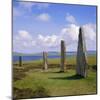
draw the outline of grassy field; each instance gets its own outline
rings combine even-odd
[[[22,67],[20,67],[19,68],[18,63],[13,64],[13,95],[14,99],[23,98],[29,98],[44,97],[61,96],[77,95],[88,94],[96,94],[96,56],[89,56],[88,59],[89,68],[88,71],[88,76],[87,78],[83,78],[74,74],[77,74],[75,73],[76,61],[75,57],[68,57],[66,61],[66,72],[64,73],[60,73],[60,59],[48,59],[48,62],[49,66],[48,71],[44,71],[41,69],[43,65],[42,64],[42,60],[26,62],[24,62]]]

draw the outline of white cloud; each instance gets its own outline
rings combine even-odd
[[[86,38],[92,40],[96,40],[96,25],[94,24],[88,23],[90,24],[87,24],[83,25],[83,31],[85,35]]]
[[[48,13],[43,13],[39,15],[35,18],[38,20],[47,22],[48,21],[52,18],[51,17]]]
[[[31,44],[32,42],[32,46],[36,46],[36,41],[32,40]]]
[[[24,30],[20,30],[19,32],[18,30],[18,34],[20,38],[27,39],[32,39],[32,36],[29,34],[30,33]]]
[[[47,36],[49,35],[45,36],[44,36],[40,34],[38,36],[37,42],[39,45],[40,43],[42,47],[56,47],[58,44],[58,36],[56,35]]]
[[[29,2],[19,2],[19,7],[25,10],[31,11],[32,7],[33,6],[36,4]]]
[[[30,10],[34,5],[37,9],[41,9],[48,8],[50,4],[46,3],[41,3],[29,2],[21,2],[20,1],[19,6]]]
[[[28,50],[33,49],[30,51],[34,51],[34,48],[38,50],[40,52],[39,50],[50,50],[60,48],[60,41],[63,39],[65,41],[67,49],[67,50],[71,51],[69,50],[77,50],[77,46],[79,31],[79,26],[74,24],[70,24],[66,27],[62,28],[61,33],[57,34],[49,35],[45,35],[39,34],[35,37],[33,39],[33,36],[28,32],[24,30],[22,30],[18,31],[18,33],[15,37],[14,35],[13,44],[14,48],[26,50],[26,49]],[[83,32],[84,36],[85,34],[86,45],[88,50],[95,50],[96,48],[96,25],[94,24],[86,24],[82,26]]]
[[[75,17],[71,15],[68,13],[67,13],[66,17],[66,21],[70,22],[68,23],[76,24],[77,23]]]
[[[86,46],[87,50],[96,50],[96,39],[94,40],[86,40]]]
[[[26,47],[28,46],[27,42],[23,42],[23,46]]]
[[[14,36],[13,40],[13,44],[14,48],[23,49],[28,49],[32,48],[30,49],[35,48],[47,48],[56,47],[58,44],[58,40],[59,40],[57,35],[49,35],[45,36],[40,34],[38,35],[36,36],[38,37],[33,38],[31,34],[28,32],[24,30],[19,30],[21,31],[18,31],[17,35]]]
[[[66,42],[66,46],[68,46],[68,49],[71,50],[72,50],[72,46],[74,50],[77,50],[77,46],[76,48],[74,44],[77,44],[78,41],[79,29],[80,26],[74,24],[69,24],[69,25],[61,30],[61,36],[60,34],[61,39],[62,39]],[[82,27],[83,33],[85,37],[85,39],[87,50],[96,50],[96,25],[94,24],[89,24],[91,23],[83,25],[80,27]]]
[[[19,32],[18,30],[17,36],[16,34],[13,38],[13,44],[14,48],[21,49],[28,49],[33,48],[36,44],[35,45],[35,40],[33,38],[30,33],[24,30],[20,30]]]
[[[47,3],[35,3],[35,5],[36,5],[38,9],[44,9],[49,7],[51,5]]]
[[[13,7],[13,14],[16,18],[16,16],[21,16],[26,14],[26,16],[28,12],[29,14],[32,10],[32,6],[33,8],[34,4],[30,2],[17,2],[18,5]]]
[[[72,39],[73,40],[78,40],[79,28],[80,26],[73,24],[69,24],[69,25],[61,30],[62,35],[63,37],[67,36],[67,37]],[[95,24],[84,24],[86,25],[82,25],[83,32],[85,36],[85,38],[91,40],[95,40],[96,36],[96,28]]]
[[[69,24],[69,25],[61,30],[61,32],[62,38],[66,40],[66,41],[70,39],[70,41],[74,41],[78,39],[79,28],[80,27],[74,24]]]
[[[32,9],[32,7],[34,7],[40,10],[43,9],[44,9],[48,8],[50,4],[46,3],[41,3],[29,2],[20,2],[19,5],[19,7],[24,9],[25,10],[31,11]]]
[[[17,2],[18,5],[13,7],[13,13],[14,17],[17,16],[25,15],[26,16],[27,15],[28,17],[28,13],[31,13],[32,15],[32,11],[33,7],[39,10],[48,8],[50,4],[46,3],[42,3],[28,2]]]

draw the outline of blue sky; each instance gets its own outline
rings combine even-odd
[[[60,51],[60,42],[62,39],[65,40],[66,44],[67,51],[75,51],[77,50],[78,32],[80,26],[82,26],[85,36],[87,50],[96,50],[96,7],[94,6],[73,5],[65,4],[61,4],[45,3],[27,2],[18,2],[14,1],[13,4],[13,50],[14,52],[31,53],[35,53],[44,51]]]

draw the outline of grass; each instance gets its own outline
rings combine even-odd
[[[48,60],[49,64],[49,68],[46,72],[41,70],[42,62],[42,60],[36,61],[24,62],[23,66],[21,67],[18,66],[18,64],[14,64],[14,73],[15,71],[14,77],[17,77],[15,81],[14,79],[13,85],[14,93],[14,98],[30,98],[43,97],[60,96],[76,95],[89,94],[96,94],[96,70],[92,70],[92,66],[96,66],[96,57],[94,56],[89,56],[88,59],[88,64],[89,64],[91,68],[88,69],[88,76],[87,78],[83,78],[79,76],[76,76],[75,69],[75,61],[76,61],[75,57],[69,57],[66,62],[67,62],[67,66],[65,66],[70,68],[64,73],[59,73],[59,67],[60,59],[50,59]],[[29,94],[28,92],[29,90]]]

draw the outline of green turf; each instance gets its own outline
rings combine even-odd
[[[21,98],[22,95],[24,99],[25,98],[29,97],[31,98],[38,97],[55,96],[63,96],[72,95],[89,94],[96,94],[96,71],[91,69],[88,69],[88,76],[87,78],[83,78],[78,76],[75,76],[75,67],[73,67],[69,69],[64,73],[59,73],[60,68],[59,63],[60,65],[60,59],[50,59],[48,60],[49,64],[49,68],[46,72],[41,70],[42,62],[42,60],[38,61],[24,62],[22,67],[17,66],[19,65],[14,64],[14,72],[17,74],[13,74],[18,78],[19,76],[20,78],[13,82],[13,87],[16,87],[18,89],[22,89],[24,91],[23,94],[17,95],[17,94],[21,92],[23,91],[16,92],[14,89],[14,93],[15,97],[20,98]],[[74,66],[76,64],[76,60],[75,57],[69,57],[66,61],[66,62],[68,66],[70,65]],[[89,56],[88,59],[88,64],[92,66],[96,65],[96,56]],[[25,92],[24,90],[25,88],[27,92],[30,89],[34,92],[28,94],[28,96],[27,97]],[[23,78],[23,76],[22,73],[25,74]]]

